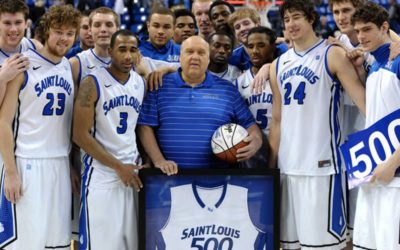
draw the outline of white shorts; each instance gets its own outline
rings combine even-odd
[[[136,191],[131,187],[125,187],[118,177],[114,181],[110,181],[110,173],[97,168],[87,166],[84,174],[82,178],[82,200],[80,214],[80,225],[79,246],[81,250],[91,249],[100,250],[120,249],[127,250],[138,250],[138,245],[137,214],[135,196]]]
[[[393,250],[400,250],[400,188],[371,185],[367,185],[360,186],[357,202],[357,209],[355,218],[354,237],[353,244],[355,249],[362,249]]]
[[[71,189],[68,157],[58,157],[60,158],[38,159],[30,159],[16,158],[16,164],[21,178],[23,195],[15,206],[10,205],[11,211],[2,207],[12,204],[5,200],[2,180],[2,198],[0,206],[1,216],[1,220],[10,221],[14,223],[14,234],[12,238],[9,238],[8,242],[0,247],[1,249],[14,250],[18,250],[27,249],[32,250],[55,249],[69,249],[71,236]],[[11,225],[7,225],[7,229]]]
[[[348,227],[347,227],[349,232],[348,233],[350,238],[354,237],[353,236],[354,224],[356,209],[357,205],[358,187],[356,187],[348,191],[348,198],[347,196],[348,202]]]
[[[346,237],[347,227],[345,209],[345,199],[343,193],[343,188],[341,175],[319,176],[298,176],[281,174],[281,244],[283,249],[333,249],[331,250],[342,249],[346,244]]]

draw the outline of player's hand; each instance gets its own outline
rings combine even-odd
[[[390,44],[390,51],[389,60],[394,60],[400,53],[400,42],[393,42],[393,40]]]
[[[378,165],[377,166],[373,172],[372,177],[371,175],[370,182],[372,183],[376,181],[387,183],[388,183],[394,178],[396,170],[397,169],[391,166],[386,162],[383,163]]]
[[[248,142],[249,144],[237,150],[237,152],[236,156],[238,161],[244,161],[249,159],[257,153],[257,152],[261,147],[262,143],[262,139],[257,136],[251,135],[250,135],[243,139],[244,142]]]
[[[155,167],[161,169],[161,170],[163,173],[169,175],[167,176],[173,175],[178,173],[178,168],[177,164],[173,161],[165,160],[159,160],[161,161],[154,162]]]
[[[163,67],[150,73],[147,78],[147,85],[149,90],[151,91],[156,90],[163,85],[163,81],[162,80],[164,75],[169,74],[167,73],[172,73],[176,71],[176,68],[174,67]]]
[[[352,64],[357,68],[361,68],[362,67],[365,60],[364,57],[364,52],[362,49],[358,48],[355,48],[357,49],[347,51],[346,53],[347,57],[351,60]]]
[[[19,201],[23,194],[22,188],[22,184],[20,176],[17,172],[12,174],[7,174],[6,172],[5,179],[5,187],[4,185],[6,199],[15,204]]]
[[[73,166],[70,166],[70,172],[71,186],[73,194],[74,194],[79,196],[80,194],[81,181],[81,177],[79,172],[78,169]]]
[[[115,169],[119,177],[125,186],[130,186],[132,187],[139,192],[143,185],[138,175],[138,170],[142,169],[142,166],[138,166],[131,164],[123,164],[119,167]]]
[[[19,74],[27,70],[29,66],[29,61],[28,57],[26,57],[19,53],[17,53],[6,59],[3,63],[0,70],[0,79],[2,79],[2,81],[7,82],[12,80]]]
[[[254,78],[251,86],[252,92],[257,95],[262,93],[262,92],[265,87],[265,82],[269,79],[269,75],[270,65],[272,64],[264,64],[260,69]]]
[[[341,41],[334,37],[331,36],[326,39],[326,44],[329,45],[333,45],[341,47],[347,51],[348,51],[348,49],[345,45],[345,44],[341,42]]]
[[[143,57],[140,52],[141,51],[138,51],[138,55],[135,57],[134,64],[134,68],[135,72],[144,77],[148,75],[149,71],[150,71],[145,63],[144,59],[143,61]]]

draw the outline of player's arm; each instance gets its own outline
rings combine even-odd
[[[5,184],[4,189],[6,198],[13,203],[17,203],[22,195],[22,184],[20,176],[17,169],[14,150],[15,141],[14,140],[12,124],[15,117],[16,112],[18,104],[18,97],[21,87],[25,80],[25,75],[21,72],[15,79],[10,82],[8,87],[6,93],[3,104],[0,110],[0,150],[2,158],[3,158],[5,174]]]
[[[270,149],[269,168],[276,168],[279,147],[280,141],[281,117],[281,105],[282,103],[281,98],[281,94],[278,87],[277,82],[276,74],[277,60],[276,60],[271,64],[270,71],[270,84],[272,92],[273,97],[272,106],[272,116],[271,120],[269,136]]]
[[[362,84],[350,60],[346,55],[346,53],[343,49],[339,47],[334,46],[329,49],[327,57],[328,61],[328,67],[330,71],[339,79],[343,87],[357,106],[361,112],[365,115],[365,89]]]
[[[138,125],[139,138],[142,143],[143,147],[145,151],[148,155],[153,163],[155,167],[160,168],[163,173],[170,175],[177,174],[178,170],[177,164],[173,161],[166,160],[161,152],[161,151],[157,142],[154,130],[151,126],[143,125]]]
[[[141,168],[130,164],[124,164],[117,159],[105,150],[97,140],[91,135],[90,131],[94,124],[95,106],[98,96],[95,80],[90,76],[83,79],[80,86],[77,99],[76,99],[74,107],[73,130],[73,141],[87,153],[103,164],[115,170],[123,183],[127,186],[133,186],[136,190],[140,190],[142,183],[134,170]]]
[[[17,53],[6,59],[3,63],[0,69],[0,108],[7,88],[7,83],[12,80],[19,74],[27,70],[29,65],[29,61],[28,57],[21,55],[23,54]]]
[[[71,65],[72,73],[74,84],[75,86],[79,86],[79,80],[80,66],[81,66],[80,63],[79,59],[75,56],[71,58],[70,57],[69,61]]]
[[[157,89],[162,86],[163,82],[162,83],[163,76],[169,73],[172,73],[177,71],[177,67],[173,66],[166,66],[168,67],[163,67],[159,69],[152,72],[146,76],[147,81],[147,89],[151,91],[155,90],[159,90]]]
[[[256,94],[261,94],[263,90],[265,87],[265,83],[269,78],[269,74],[271,63],[267,63],[262,66],[254,78],[252,84],[252,92]]]
[[[248,136],[242,140],[245,142],[248,142],[249,144],[237,150],[237,154],[236,156],[238,161],[244,161],[249,159],[256,154],[259,149],[261,148],[262,142],[262,133],[260,129],[257,124],[254,124],[247,128]]]
[[[374,182],[376,180],[388,183],[389,182],[393,179],[396,171],[399,168],[400,164],[400,145],[395,151],[389,158],[388,160],[382,163],[377,165],[370,180],[370,182]]]

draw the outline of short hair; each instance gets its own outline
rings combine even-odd
[[[116,40],[118,36],[131,36],[135,38],[137,42],[137,43],[139,47],[139,40],[137,36],[131,31],[126,29],[120,29],[112,35],[110,43],[110,48],[113,48],[115,44]]]
[[[116,26],[119,27],[120,25],[120,16],[114,11],[110,8],[106,7],[99,7],[93,10],[92,10],[89,16],[89,26],[92,26],[93,16],[97,14],[109,14],[113,15]]]
[[[363,5],[365,2],[365,0],[329,0],[329,7],[332,12],[333,10],[333,5],[336,4],[345,3],[350,2],[356,9]]]
[[[251,37],[249,36],[256,33],[265,34],[266,34],[269,40],[269,42],[271,45],[275,44],[277,37],[276,33],[271,29],[263,26],[257,26],[259,27],[254,27],[248,31],[247,38]]]
[[[85,11],[81,11],[81,17],[89,17],[91,13],[91,10],[83,10]]]
[[[212,0],[194,0],[192,3],[192,7],[191,11],[193,12],[193,7],[195,3],[211,3],[214,1]]]
[[[235,40],[234,36],[230,33],[223,30],[217,30],[217,31],[209,35],[207,39],[207,42],[211,45],[212,38],[217,35],[226,36],[231,40],[231,42],[232,50],[233,50],[235,42]]]
[[[248,7],[244,7],[239,9],[238,10],[231,14],[228,20],[228,24],[232,27],[233,27],[235,22],[242,19],[248,18],[255,23],[261,23],[261,19],[259,13],[254,9]]]
[[[366,23],[371,22],[375,24],[379,27],[381,27],[382,26],[384,22],[388,22],[389,20],[389,16],[388,12],[384,8],[377,4],[373,2],[368,2],[362,6],[356,10],[356,11],[352,17],[351,20],[352,25],[354,25],[356,21],[357,22],[361,22]]]
[[[178,9],[174,11],[174,14],[175,20],[180,17],[189,16],[191,17],[195,25],[195,27],[197,27],[195,17],[192,12],[186,9]]]
[[[26,1],[20,0],[0,0],[0,15],[4,13],[10,13],[12,14],[21,13],[24,15],[25,19],[26,21],[29,15],[29,8],[25,2]]]
[[[148,21],[150,22],[153,15],[155,14],[164,15],[168,15],[172,16],[173,20],[173,24],[175,24],[175,16],[173,12],[169,9],[164,7],[157,7],[153,9],[149,16]]]
[[[48,11],[43,17],[43,28],[45,40],[47,40],[49,33],[50,28],[59,28],[64,26],[76,28],[76,32],[75,36],[77,37],[80,24],[81,15],[79,11],[75,9],[72,5],[66,5],[62,6],[52,6]]]
[[[228,7],[230,11],[231,14],[235,12],[235,10],[233,6],[229,3],[225,1],[221,0],[217,0],[213,2],[210,7],[209,12],[209,16],[211,19],[211,12],[213,8],[220,5],[224,5]]]
[[[313,21],[312,25],[314,29],[315,29],[318,23],[319,17],[319,16],[314,7],[314,4],[309,0],[285,0],[279,9],[282,19],[284,19],[284,15],[286,11],[292,12],[294,11],[298,11],[303,12],[304,15],[308,21]]]

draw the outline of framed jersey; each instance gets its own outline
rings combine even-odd
[[[178,175],[168,176],[157,169],[146,169],[139,172],[144,186],[143,190],[139,193],[139,249],[144,250],[192,250],[210,250],[279,249],[279,204],[280,200],[279,169],[180,169]]]

